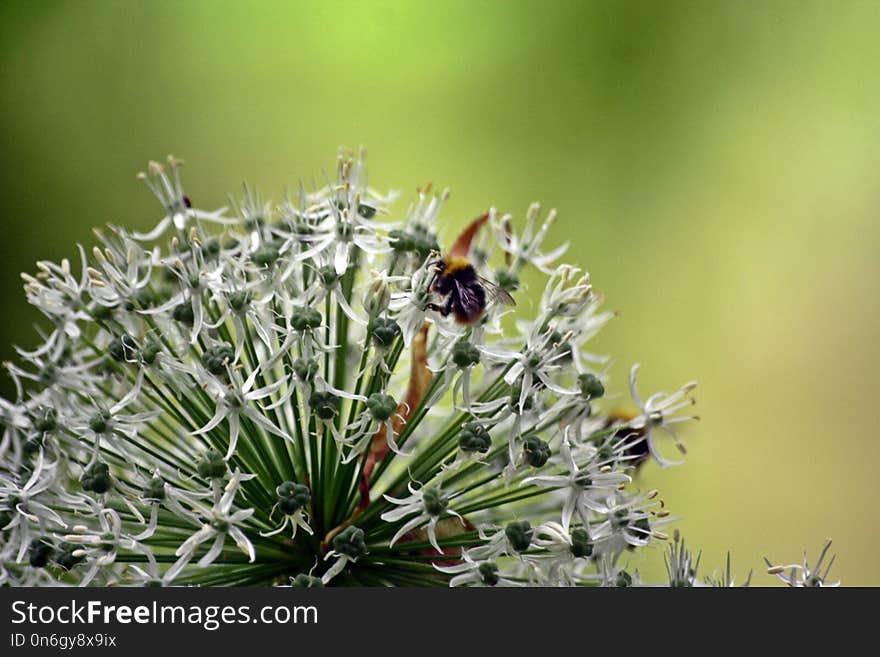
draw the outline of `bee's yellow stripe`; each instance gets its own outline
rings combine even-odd
[[[451,275],[466,268],[471,266],[471,264],[466,258],[458,256],[450,256],[445,259],[445,273]]]

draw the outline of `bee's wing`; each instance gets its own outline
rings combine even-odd
[[[516,303],[512,296],[505,290],[493,282],[479,275],[479,281],[484,288],[489,299],[493,301],[496,301],[504,305],[515,306]]]

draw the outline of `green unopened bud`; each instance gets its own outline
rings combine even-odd
[[[375,207],[368,205],[364,203],[358,204],[357,212],[361,217],[366,219],[370,219],[374,217],[377,211]]]
[[[251,256],[252,261],[257,265],[261,267],[270,267],[277,261],[280,256],[280,251],[277,245],[269,243],[261,246],[255,250]]]
[[[68,571],[84,560],[84,556],[80,555],[74,556],[74,552],[80,550],[81,546],[68,542],[63,542],[59,549],[59,553],[55,560],[55,561],[63,570]]]
[[[505,534],[513,550],[519,553],[527,551],[530,545],[534,531],[528,521],[515,521],[508,524],[505,529]]]
[[[157,356],[161,350],[161,345],[156,341],[148,340],[141,351],[141,356],[145,364],[150,365],[154,363]]]
[[[642,539],[647,539],[651,532],[650,521],[645,517],[641,517],[634,521],[631,525],[638,537]]]
[[[517,290],[520,283],[519,277],[513,272],[504,268],[499,268],[495,273],[497,282],[500,287],[508,292]]]
[[[31,540],[28,550],[28,556],[30,565],[35,568],[44,568],[48,563],[53,551],[52,545],[47,538],[42,537],[38,537]]]
[[[300,308],[292,310],[290,323],[292,328],[296,331],[302,332],[308,330],[312,330],[320,327],[323,319],[319,311],[309,308]]]
[[[571,537],[572,543],[570,548],[572,555],[578,558],[586,558],[591,556],[593,551],[593,546],[588,533],[583,527],[577,527],[571,531]]]
[[[448,498],[441,491],[432,488],[428,488],[423,491],[422,496],[425,511],[432,516],[439,516],[448,508]]]
[[[197,471],[200,476],[207,479],[219,479],[225,476],[227,471],[227,465],[222,456],[217,450],[209,450],[197,464]]]
[[[184,302],[174,308],[172,315],[173,319],[183,324],[192,325],[194,322],[194,312],[190,302]]]
[[[365,535],[363,530],[353,525],[349,525],[332,539],[332,545],[334,550],[352,559],[356,559],[368,553],[365,542]]]
[[[291,586],[299,588],[320,588],[324,587],[324,582],[319,578],[307,574],[301,573],[291,579]]]
[[[416,250],[416,241],[414,237],[405,231],[399,229],[395,229],[389,232],[389,240],[392,249],[399,252],[412,252]]]
[[[584,373],[578,376],[578,384],[581,391],[584,396],[590,399],[597,399],[602,397],[605,393],[605,389],[598,377],[591,373]]]
[[[318,275],[325,287],[331,287],[335,285],[339,279],[339,277],[334,266],[323,266],[318,269]]]
[[[549,444],[536,436],[529,436],[524,441],[523,446],[525,458],[529,465],[536,468],[542,467],[550,459],[551,452]]]
[[[47,363],[39,370],[38,375],[40,383],[47,386],[55,382],[57,375],[57,367],[52,363]]]
[[[200,249],[204,258],[209,260],[215,258],[220,253],[221,247],[219,240],[215,237],[211,237],[204,241]]]
[[[216,376],[227,374],[227,367],[232,363],[235,354],[233,347],[229,344],[224,342],[218,345],[206,349],[201,356],[201,363],[210,373]]]
[[[145,491],[144,497],[149,500],[162,501],[166,497],[165,486],[165,482],[161,477],[155,476],[150,481]]]
[[[237,290],[230,293],[227,298],[228,303],[231,309],[236,312],[239,312],[243,309],[250,303],[252,296],[250,292],[243,290]]]
[[[246,218],[244,224],[247,231],[254,231],[260,228],[265,225],[266,221],[263,216],[258,214]]]
[[[98,321],[104,321],[112,318],[115,310],[115,308],[110,306],[106,306],[99,304],[95,304],[92,308],[89,313],[91,317]]]
[[[367,400],[366,405],[374,419],[379,422],[384,422],[390,419],[395,412],[398,405],[396,401],[392,396],[381,393],[373,393]]]
[[[228,521],[221,519],[215,519],[210,523],[211,527],[219,532],[226,532],[230,529],[230,524]]]
[[[96,433],[103,433],[108,430],[110,422],[112,416],[108,410],[102,409],[92,415],[89,420],[89,428]]]
[[[411,235],[412,244],[412,248],[421,258],[425,258],[432,252],[438,252],[441,250],[436,236],[429,231],[427,227],[420,224],[413,225],[413,231]]]
[[[472,343],[465,341],[460,341],[453,346],[451,354],[452,360],[458,368],[464,368],[474,366],[479,364],[481,355],[478,349]]]
[[[478,422],[468,422],[463,426],[459,436],[458,444],[460,449],[465,452],[472,452],[487,453],[491,447],[491,437],[488,431],[483,425]]]
[[[379,317],[373,321],[371,328],[371,336],[374,344],[380,348],[387,348],[392,345],[397,336],[401,334],[401,328],[397,322],[391,319]]]
[[[327,421],[331,420],[336,416],[339,411],[340,403],[340,398],[329,392],[314,392],[309,399],[309,405],[318,418]]]
[[[478,572],[483,583],[488,586],[493,586],[497,585],[500,579],[498,573],[498,566],[493,562],[483,562],[478,567]]]
[[[43,434],[33,436],[24,441],[22,446],[24,453],[30,456],[37,453],[43,446]]]
[[[112,479],[109,471],[109,467],[106,463],[100,462],[96,462],[87,468],[80,479],[84,491],[93,492],[99,494],[107,493],[112,487]]]
[[[305,359],[299,358],[293,362],[293,370],[295,375],[301,380],[306,383],[312,383],[320,367],[316,359]]]
[[[510,386],[510,398],[509,405],[518,412],[519,405],[522,392],[522,386],[521,382],[516,382]],[[527,395],[523,402],[523,411],[531,410],[534,405],[533,395]]]
[[[632,576],[625,571],[621,571],[617,576],[614,586],[624,588],[632,586]]]
[[[40,407],[35,413],[33,420],[33,428],[40,433],[45,433],[53,431],[57,428],[57,413],[54,408],[48,407]]]
[[[132,360],[136,356],[138,349],[138,343],[134,338],[127,334],[123,335],[111,341],[107,349],[108,353],[115,361],[122,362]]]
[[[286,515],[292,514],[299,510],[308,506],[311,501],[311,495],[308,487],[291,481],[285,481],[275,489],[278,497],[278,504],[281,511]]]
[[[155,294],[148,288],[142,288],[135,290],[125,303],[126,310],[130,311],[148,308],[154,304],[156,300]]]

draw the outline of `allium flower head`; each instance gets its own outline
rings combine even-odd
[[[682,445],[675,429],[694,384],[642,401],[631,382],[637,413],[622,421],[609,403],[607,359],[590,352],[590,340],[611,317],[585,270],[558,262],[566,247],[547,247],[556,213],[530,206],[523,221],[490,207],[456,236],[442,212],[449,193],[424,186],[402,212],[392,204],[396,196],[368,186],[364,155],[340,154],[333,176],[322,187],[298,190],[275,204],[250,187],[226,209],[205,211],[183,189],[181,160],[151,163],[140,177],[162,205],[154,228],[142,233],[112,225],[96,233],[99,241],[72,261],[37,263],[37,273],[24,275],[26,297],[46,319],[39,343],[5,366],[15,385],[15,399],[0,402],[0,584],[393,585],[627,585],[641,581],[630,574],[639,551],[663,539],[669,514],[655,491],[639,492],[634,481],[633,446],[642,442],[663,466],[655,435],[664,431]],[[692,580],[683,552],[670,553],[673,582]],[[545,290],[523,288],[520,275],[531,268],[546,277]],[[467,303],[467,322],[448,310]],[[539,301],[531,316],[526,294]]]

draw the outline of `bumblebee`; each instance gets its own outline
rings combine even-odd
[[[430,264],[434,271],[434,275],[428,287],[429,291],[446,298],[444,304],[428,303],[427,308],[438,312],[445,317],[452,313],[459,324],[473,324],[481,318],[490,301],[497,301],[505,305],[515,305],[515,301],[509,293],[492,282],[480,276],[467,258],[456,256],[445,256]]]

